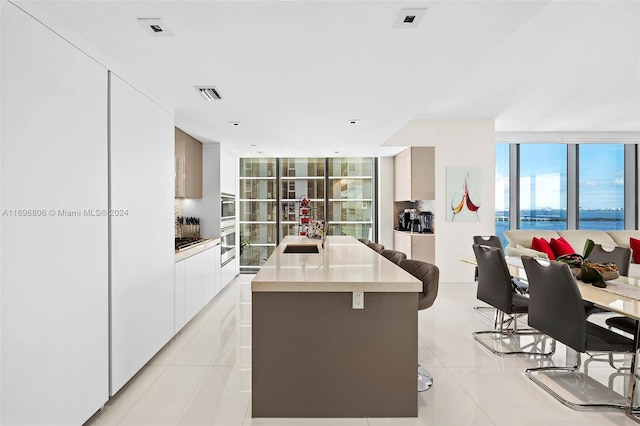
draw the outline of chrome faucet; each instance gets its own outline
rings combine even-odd
[[[325,243],[327,235],[328,229],[328,222],[326,221],[324,211],[319,208],[315,207],[309,209],[309,213],[314,210],[318,211],[322,214],[323,226],[322,245],[321,243],[322,249],[325,249]]]

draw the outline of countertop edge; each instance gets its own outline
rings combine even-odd
[[[435,236],[435,233],[421,233],[417,232],[405,231],[394,229],[393,228],[393,232],[394,232],[407,235],[416,236]]]
[[[335,282],[331,283],[321,282],[317,283],[309,282],[304,283],[296,282],[284,282],[263,281],[259,282],[252,282],[251,287],[251,292],[307,292],[311,293],[338,292],[343,292],[348,293],[353,292],[376,293],[403,293],[422,292],[423,286],[422,282],[410,282],[402,283],[396,282],[392,284],[379,283]]]
[[[178,262],[212,248],[220,243],[220,238],[213,238],[211,239],[207,239],[199,244],[193,246],[181,251],[175,253],[175,262]]]

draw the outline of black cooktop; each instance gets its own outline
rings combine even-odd
[[[195,237],[190,238],[186,238],[182,237],[184,238],[175,238],[175,250],[182,250],[190,247],[197,244],[205,240],[203,238]]]

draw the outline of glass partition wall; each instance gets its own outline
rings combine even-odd
[[[276,246],[286,235],[298,235],[299,203],[301,196],[310,199],[312,220],[328,220],[328,235],[350,235],[356,238],[374,239],[375,173],[376,163],[374,158],[366,157],[349,158],[240,158],[240,171],[239,221],[241,253],[240,272],[256,272],[271,254]]]

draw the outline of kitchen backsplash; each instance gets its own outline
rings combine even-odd
[[[177,236],[179,235],[178,222],[178,217],[182,216],[181,211],[181,199],[176,198],[175,200],[174,209],[174,235]]]

